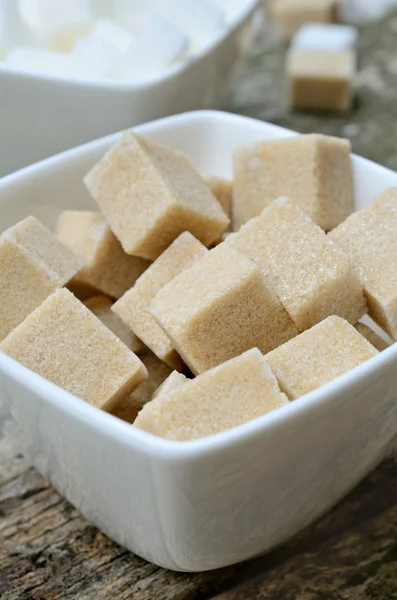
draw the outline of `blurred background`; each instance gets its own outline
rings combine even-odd
[[[316,131],[350,138],[357,152],[393,168],[397,168],[397,43],[397,0],[215,0],[0,0],[0,176],[71,147],[136,124],[184,111],[200,109],[221,109],[262,119],[302,132]]]

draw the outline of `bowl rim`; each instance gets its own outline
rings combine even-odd
[[[47,402],[105,436],[122,444],[132,450],[142,452],[151,457],[160,458],[165,461],[197,459],[246,441],[258,435],[265,436],[268,431],[284,427],[292,420],[310,415],[317,410],[322,410],[330,399],[346,394],[358,381],[364,382],[375,376],[378,371],[389,367],[397,362],[397,345],[395,344],[369,360],[334,380],[308,394],[277,409],[239,426],[197,440],[177,441],[161,438],[139,429],[109,414],[66,391],[25,367],[0,351],[0,372],[38,395]]]
[[[91,405],[40,376],[0,351],[0,373],[27,388],[58,409],[102,433],[106,437],[122,443],[133,451],[143,452],[149,456],[168,461],[196,459],[245,441],[258,435],[265,435],[270,430],[282,427],[292,419],[305,416],[317,410],[322,410],[330,399],[346,394],[357,383],[361,381],[365,382],[397,362],[397,344],[395,344],[350,371],[321,387],[271,412],[239,426],[200,439],[188,441],[174,441],[158,437],[137,428]],[[203,110],[171,116],[134,127],[137,132],[144,130],[148,135],[163,125],[178,125],[211,120],[231,126],[237,122],[252,126],[264,125],[284,135],[299,135],[294,131],[256,119],[219,111]],[[84,156],[93,149],[111,143],[119,137],[122,131],[92,141],[80,146],[73,148],[12,173],[0,179],[0,193],[39,173],[51,172],[55,166]],[[389,169],[364,158],[352,155],[364,164],[375,165],[386,174],[394,173]]]
[[[151,77],[138,79],[132,82],[124,80],[115,80],[103,78],[94,78],[87,80],[70,76],[43,74],[14,69],[6,65],[4,61],[0,61],[0,77],[8,77],[14,80],[25,80],[39,82],[45,82],[60,85],[74,86],[79,89],[89,88],[95,90],[102,90],[106,89],[120,92],[149,90],[154,86],[174,80],[180,75],[215,52],[226,39],[235,34],[240,27],[259,7],[261,0],[245,0],[246,5],[209,44],[183,61],[167,68],[164,72]]]

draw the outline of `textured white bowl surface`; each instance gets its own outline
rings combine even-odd
[[[184,571],[212,569],[235,563],[265,552],[289,538],[335,504],[380,461],[397,430],[397,344],[340,378],[289,405],[242,426],[205,439],[189,442],[170,442],[143,432],[89,405],[0,354],[0,412],[3,429],[12,429],[17,440],[37,468],[84,515],[110,537],[142,557],[167,568]],[[31,213],[51,227],[63,208],[92,208],[94,204],[83,186],[82,176],[118,137],[113,135],[46,160],[0,180],[0,231]],[[169,118],[138,127],[136,131],[187,153],[201,172],[230,177],[232,150],[241,145],[293,135],[290,131],[258,121],[218,112],[202,111]],[[386,188],[397,185],[397,174],[362,158],[354,157],[357,208],[361,208]]]

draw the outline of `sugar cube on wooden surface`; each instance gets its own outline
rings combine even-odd
[[[222,178],[214,176],[208,176],[204,178],[205,182],[210,189],[220,204],[222,208],[230,220],[230,224],[224,233],[232,230],[232,211],[233,189],[233,185],[232,181]]]
[[[137,281],[133,287],[128,291],[113,305],[112,309],[157,356],[171,367],[180,370],[184,368],[183,362],[168,337],[153,317],[147,310],[151,302],[158,292],[177,275],[208,254],[208,250],[188,232],[184,232],[175,240],[159,258],[155,261]]]
[[[56,236],[81,259],[84,266],[74,279],[74,283],[88,284],[117,299],[136,282],[137,278],[146,270],[150,263],[142,258],[127,255],[123,250],[120,243],[114,235],[101,214],[89,211],[68,211],[61,212],[56,228]]]
[[[102,295],[98,295],[89,299],[84,302],[85,306],[90,309],[93,314],[98,317],[103,324],[107,327],[129,348],[135,353],[143,352],[144,348],[143,344],[132,331],[111,309],[113,302],[109,297]]]
[[[286,396],[281,392],[274,376],[259,349],[252,349],[247,352],[204,373],[165,393],[160,394],[140,411],[134,425],[155,435],[172,440],[193,440],[214,434],[248,422],[288,403]]]
[[[378,335],[372,328],[367,325],[363,323],[358,322],[355,327],[360,334],[364,337],[380,352],[386,349],[390,346],[388,342]]]
[[[337,316],[331,316],[268,354],[264,356],[277,378],[281,388],[292,401],[314,390],[356,367],[379,353],[351,324]]]
[[[172,390],[181,385],[183,385],[188,381],[187,377],[183,374],[177,371],[173,371],[157,389],[153,394],[152,399],[157,398],[161,394],[168,394]]]
[[[333,22],[336,18],[338,0],[277,0],[272,7],[272,13],[276,20],[280,31],[284,37],[289,37],[295,32],[304,24],[308,22]]]
[[[0,297],[0,341],[4,338],[18,325],[56,289],[66,284],[77,272],[80,266],[79,262],[70,250],[66,247],[46,228],[34,217],[29,217],[5,231],[0,237],[0,270],[1,274]]]
[[[338,315],[355,324],[367,309],[363,288],[351,268],[348,258],[340,248],[328,238],[324,231],[313,222],[298,205],[284,196],[272,202],[259,217],[252,219],[237,232],[228,236],[226,242],[250,258],[269,275],[274,290],[291,317],[299,331],[307,329],[331,315]]]
[[[350,153],[351,145],[348,140],[317,134],[309,134],[284,139],[265,142],[249,147],[239,148],[234,154],[234,167],[235,179],[234,183],[233,216],[235,230],[252,218],[258,216],[267,205],[280,196],[289,196],[302,207],[315,222],[326,231],[331,230],[351,214],[354,206],[353,181]]]
[[[127,253],[155,260],[182,231],[189,231],[205,245],[209,245],[217,239],[229,224],[229,219],[203,180],[186,157],[182,154],[155,142],[139,137],[129,130],[122,137],[86,176],[85,183],[102,210],[107,221]]]
[[[0,350],[43,377],[95,406],[110,412],[147,376],[146,368],[137,356],[132,352],[79,301],[66,288],[54,292],[17,327],[7,337],[0,345]]]
[[[383,193],[363,209],[353,214],[343,223],[329,234],[330,238],[346,252],[366,292],[369,308],[369,314],[393,339],[397,339],[397,192],[397,188],[391,188]]]
[[[352,26],[339,24],[325,23],[319,23],[311,22],[304,25],[298,30],[291,40],[290,47],[295,50],[312,50],[333,51],[354,50],[358,35],[357,28]]]
[[[242,254],[225,242],[210,251],[205,258],[195,263],[160,290],[150,305],[149,310],[166,333],[185,362],[195,374],[208,370],[232,358],[253,347],[257,347],[264,352],[271,350],[297,334],[294,324],[270,286],[267,278],[260,268]]]
[[[301,50],[293,49],[288,52],[286,63],[287,93],[287,102],[292,108],[314,110],[346,110],[351,107],[353,99],[353,87],[356,70],[356,56],[354,51],[350,50],[331,51],[325,50]]]

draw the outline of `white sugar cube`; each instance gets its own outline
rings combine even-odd
[[[206,45],[212,42],[223,29],[225,25],[225,13],[220,7],[206,0],[157,0],[155,7],[156,12],[165,18],[190,39],[191,43],[191,49],[195,51],[199,50]]]
[[[4,48],[7,46],[9,39],[9,16],[7,10],[7,6],[4,0],[0,0],[0,49]]]
[[[105,18],[100,18],[95,21],[92,29],[88,37],[111,45],[120,52],[126,52],[133,41],[134,37],[129,31],[111,19]]]
[[[113,47],[110,43],[96,39],[85,38],[78,41],[71,53],[70,56],[78,62],[84,70],[88,73],[90,78],[105,78],[115,76],[122,56],[120,52]]]
[[[32,45],[60,52],[70,52],[78,39],[86,35],[90,28],[93,15],[93,5],[96,0],[19,0],[21,18],[32,36]],[[27,45],[27,40],[23,39],[22,43]]]
[[[113,15],[114,19],[117,23],[135,33],[141,30],[145,26],[151,15],[155,0],[113,0]]]
[[[301,27],[291,40],[291,47],[295,50],[316,50],[339,51],[354,49],[357,39],[357,30],[354,26],[320,23],[307,23]]]
[[[75,26],[84,23],[88,23],[92,20],[93,14],[93,0],[20,0],[19,5],[22,18],[27,25],[35,30],[43,33]],[[16,0],[13,1],[17,4]]]
[[[159,17],[153,17],[144,28],[136,37],[130,48],[123,58],[122,64],[120,64],[120,77],[128,79],[135,78],[148,77],[156,74],[160,72],[182,56],[187,49],[188,45],[188,38],[165,20]]]
[[[21,17],[16,0],[0,0],[0,53],[5,53],[6,49],[15,44],[19,44],[25,39],[25,43],[29,40],[29,32],[21,19]]]
[[[36,74],[80,79],[89,76],[82,65],[75,61],[73,57],[69,55],[30,47],[15,47],[7,56],[3,64],[6,69],[23,72],[28,72]]]

